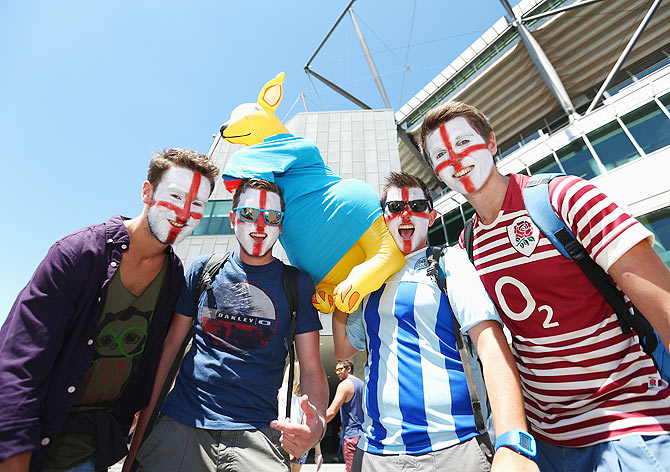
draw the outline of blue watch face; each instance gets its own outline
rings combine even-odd
[[[509,447],[523,455],[530,458],[534,458],[537,452],[534,438],[529,433],[519,430],[512,430],[504,433],[497,438],[495,446],[496,450],[501,447]]]

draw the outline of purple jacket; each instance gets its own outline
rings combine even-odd
[[[59,434],[93,357],[100,313],[105,304],[107,285],[117,269],[130,240],[121,216],[117,215],[106,222],[84,228],[58,241],[53,245],[25,288],[20,292],[0,332],[0,462],[16,454],[33,450],[30,471],[40,471],[47,447],[54,437]],[[170,247],[168,272],[149,327],[147,340],[141,362],[112,411],[123,431],[128,431],[135,413],[148,403],[159,358],[183,278],[182,264]]]

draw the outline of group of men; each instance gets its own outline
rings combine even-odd
[[[495,166],[496,140],[487,118],[474,107],[451,102],[428,113],[421,128],[421,146],[439,180],[466,197],[475,210],[472,262],[462,247],[435,250],[426,246],[427,232],[437,216],[430,193],[421,180],[406,173],[391,173],[380,199],[386,224],[407,261],[404,267],[364,299],[358,312],[333,314],[335,356],[342,360],[367,349],[365,382],[356,381],[349,363],[339,362],[341,385],[327,410],[328,390],[319,354],[319,318],[310,301],[315,287],[307,275],[300,274],[294,343],[300,365],[302,425],[278,418],[276,397],[291,339],[291,311],[283,283],[283,263],[271,255],[281,229],[284,207],[281,191],[272,181],[245,179],[234,194],[230,221],[240,248],[230,253],[203,291],[199,282],[209,256],[198,258],[185,272],[170,246],[191,233],[200,220],[219,171],[206,155],[175,148],[153,156],[142,191],[143,213],[132,220],[119,216],[78,231],[55,243],[17,299],[0,331],[0,471],[102,471],[126,455],[126,438],[136,413],[140,412],[124,472],[135,464],[144,471],[287,470],[290,455],[298,457],[322,439],[327,420],[355,397],[364,397],[364,417],[359,439],[346,443],[356,452],[347,470],[539,470],[670,470],[670,390],[641,346],[636,332],[625,333],[608,303],[572,261],[565,260],[529,218],[522,195],[528,176],[500,174]],[[566,175],[549,183],[550,204],[591,256],[650,321],[666,348],[670,343],[670,273],[651,247],[653,235],[588,182]],[[458,351],[455,318],[480,358],[493,420],[495,441],[476,423],[466,363]],[[192,342],[154,428],[145,435],[149,418],[182,344],[192,332]],[[513,348],[509,347],[502,325],[510,330]]]

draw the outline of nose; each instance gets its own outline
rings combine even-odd
[[[220,129],[220,133],[223,138],[224,136],[224,132],[227,127],[229,122],[227,122],[222,125],[221,125]]]
[[[406,203],[404,207],[402,213],[401,211],[401,215],[410,215],[410,210],[409,203]]]

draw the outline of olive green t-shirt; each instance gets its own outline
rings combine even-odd
[[[93,360],[79,389],[79,393],[73,407],[69,413],[69,417],[83,411],[98,409],[110,411],[114,403],[121,395],[129,379],[140,363],[146,342],[149,325],[160,293],[167,269],[167,257],[160,271],[143,293],[138,296],[129,291],[122,282],[118,269],[109,282],[105,304],[100,317]],[[58,435],[47,452],[44,468],[56,471],[68,469],[94,457],[97,449],[97,440],[92,431],[67,433]]]

